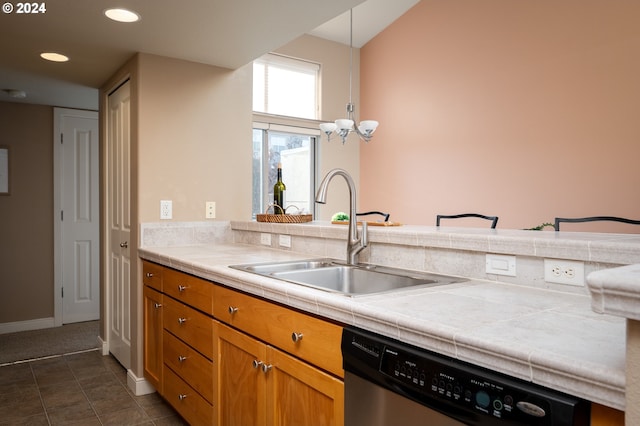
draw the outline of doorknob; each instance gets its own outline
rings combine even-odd
[[[126,241],[124,242],[123,242],[119,244],[121,248],[127,248],[128,246],[128,242]]]

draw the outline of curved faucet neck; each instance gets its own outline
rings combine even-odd
[[[367,246],[367,228],[366,223],[363,223],[363,230],[362,235],[359,239],[357,231],[357,210],[356,189],[355,184],[351,176],[344,169],[336,168],[328,172],[320,184],[316,197],[316,202],[324,204],[326,200],[327,189],[330,182],[335,176],[339,175],[344,178],[349,188],[350,202],[348,230],[347,253],[347,262],[350,264],[357,264],[357,254]]]

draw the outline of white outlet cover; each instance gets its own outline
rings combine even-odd
[[[291,236],[289,235],[279,235],[279,246],[281,247],[290,248],[291,246]]]
[[[270,246],[271,244],[271,234],[267,233],[261,233],[260,236],[260,240],[262,245],[265,245]]]
[[[486,254],[486,274],[492,274],[510,276],[516,276],[516,256],[511,256],[492,254]]]
[[[579,286],[585,286],[585,281],[584,262],[578,261],[559,259],[544,259],[544,280],[550,283],[565,284]]]
[[[172,219],[172,201],[170,200],[161,200],[160,203],[160,219]]]

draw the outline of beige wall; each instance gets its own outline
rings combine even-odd
[[[236,71],[156,56],[141,54],[139,65],[139,195],[139,223],[159,221],[160,200],[173,200],[173,221],[205,220],[205,201],[216,201],[216,218],[220,220],[251,218],[251,124],[252,120],[251,105],[252,72],[250,65]]]
[[[363,207],[391,211],[391,219],[406,223],[434,225],[436,213],[480,212],[500,216],[499,228],[527,228],[552,220],[557,216],[619,215],[640,219],[640,169],[636,163],[640,157],[640,127],[637,120],[640,109],[640,58],[637,47],[640,36],[640,1],[577,0],[528,2],[505,0],[423,0],[361,49],[361,97],[365,113],[381,123],[372,143],[361,149],[361,198]]]
[[[53,107],[45,106],[0,102],[0,146],[8,146],[10,151],[10,196],[0,195],[0,292],[0,323],[5,323],[54,317],[53,209]]]

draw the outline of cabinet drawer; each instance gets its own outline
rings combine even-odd
[[[165,330],[163,338],[163,345],[164,361],[166,365],[192,387],[210,403],[213,403],[213,362],[209,360],[177,338]]]
[[[170,298],[165,296],[164,298],[163,321],[164,329],[167,330],[208,358],[213,360],[213,320],[209,317],[198,311]]]
[[[147,261],[143,261],[143,284],[162,292],[163,290],[163,272],[164,268],[161,266]]]
[[[212,283],[190,275],[174,270],[168,268],[164,270],[163,281],[164,292],[169,295],[180,301],[206,313],[211,314],[212,310],[213,285]]]
[[[215,418],[212,405],[210,404],[191,387],[170,369],[165,364],[164,371],[164,397],[180,414],[189,424],[196,425],[212,425]]]
[[[342,366],[341,343],[342,327],[330,322],[222,287],[216,285],[214,299],[214,316],[219,319],[283,350],[342,378],[344,374]],[[298,335],[294,341],[294,333]]]

